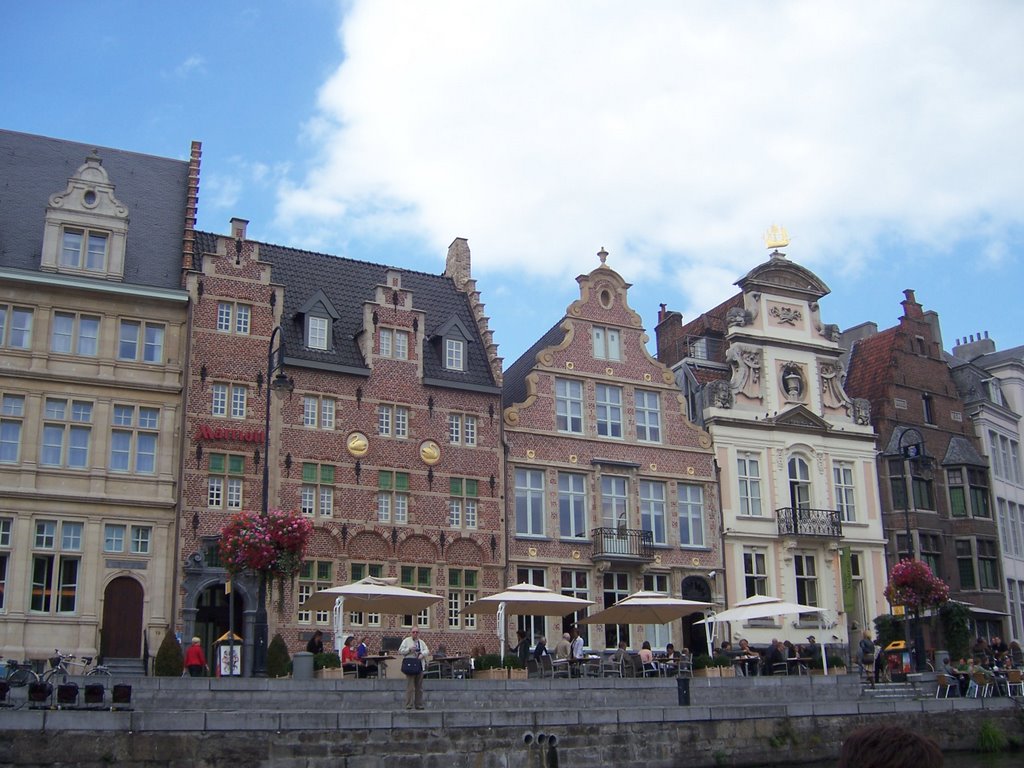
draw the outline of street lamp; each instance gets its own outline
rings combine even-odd
[[[905,525],[909,557],[910,561],[915,559],[915,552],[910,521],[911,504],[916,512],[916,499],[913,495],[914,491],[912,467],[915,463],[923,468],[930,466],[931,460],[925,449],[924,438],[916,428],[906,428],[900,436],[897,447],[902,459],[903,467]],[[915,624],[915,644],[918,649],[923,649],[923,636],[920,626]],[[910,645],[911,626],[910,617],[905,613],[905,634],[908,650]],[[915,653],[917,671],[922,671],[925,667],[924,653]]]
[[[265,520],[269,515],[270,428],[271,424],[271,391],[291,391],[295,388],[293,379],[284,373],[284,362],[285,344],[281,326],[274,327],[268,344],[266,376],[265,381],[267,388],[265,399],[264,446],[261,509],[261,515]],[[267,578],[265,573],[260,573],[257,608],[253,629],[253,676],[265,677],[267,673],[266,669],[268,636],[267,594]],[[275,339],[278,343],[275,349]]]

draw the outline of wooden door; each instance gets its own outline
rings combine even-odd
[[[129,577],[117,577],[105,588],[102,624],[101,656],[113,658],[141,658],[142,652],[143,620],[143,588],[139,582]]]

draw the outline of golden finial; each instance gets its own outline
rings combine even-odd
[[[769,249],[775,249],[787,246],[790,242],[788,234],[785,228],[778,225],[773,224],[766,232],[764,236],[765,247]]]
[[[606,261],[608,254],[606,250],[602,247],[600,251],[597,254],[600,260],[601,265],[604,266],[606,265]]]

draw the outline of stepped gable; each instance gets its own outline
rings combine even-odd
[[[890,377],[888,370],[893,364],[893,355],[896,347],[898,326],[877,333],[869,337],[858,340],[851,351],[845,386],[846,391],[868,399],[872,402],[873,411],[877,412],[875,406],[880,401],[885,399]]]
[[[181,288],[182,249],[186,226],[186,206],[189,183],[189,162],[5,130],[0,130],[0,155],[3,159],[3,193],[0,197],[0,252],[4,266],[31,271],[39,271],[44,231],[39,213],[47,209],[51,195],[67,187],[68,181],[95,151],[113,187],[117,200],[127,208],[130,224],[126,241],[123,283],[177,290]]]
[[[368,330],[363,327],[363,307],[366,302],[374,301],[377,286],[385,285],[388,270],[401,272],[401,291],[412,293],[412,309],[425,313],[423,346],[421,350],[424,378],[438,382],[489,388],[496,386],[487,355],[487,350],[480,337],[479,328],[465,293],[457,289],[451,278],[271,244],[259,243],[260,259],[272,264],[272,280],[285,288],[282,321],[287,358],[329,366],[344,372],[369,375],[369,369],[358,346],[359,335]],[[307,349],[304,338],[302,308],[322,293],[339,317],[333,325],[331,348],[325,351]],[[453,321],[458,321],[471,336],[466,348],[467,365],[464,371],[449,371],[431,339],[438,331]],[[197,241],[207,242],[205,233],[198,233]]]

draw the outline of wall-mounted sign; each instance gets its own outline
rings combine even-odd
[[[213,427],[209,425],[200,425],[195,431],[193,439],[197,441],[204,441],[217,440],[256,443],[265,443],[265,430],[248,430],[235,428]]]

